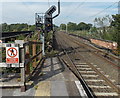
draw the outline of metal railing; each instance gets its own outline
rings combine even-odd
[[[17,63],[9,63],[9,64],[6,62],[0,62],[0,67],[5,67],[7,68],[16,67],[20,69],[20,77],[21,75],[20,83],[22,83],[18,86],[21,86],[21,90],[23,93],[26,89],[26,83],[28,78],[30,78],[31,74],[32,73],[33,73],[38,64],[40,64],[42,57],[42,42],[40,42],[33,40],[35,41],[30,41],[24,42],[24,40],[15,40],[15,43],[0,43],[0,45],[1,51],[3,46],[5,48],[9,46],[10,47],[17,47],[20,49],[16,52],[19,52],[19,62]],[[5,86],[3,81],[1,86]],[[12,84],[12,83],[9,85],[14,86],[16,84]],[[12,59],[14,58],[9,58]],[[4,61],[6,61],[5,59]],[[8,83],[9,84],[9,80]],[[18,82],[17,83],[18,85]]]

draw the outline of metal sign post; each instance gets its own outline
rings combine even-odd
[[[21,92],[25,92],[26,88],[26,83],[25,85],[26,82],[25,77],[26,79],[25,72],[25,65],[24,67],[25,62],[25,48],[23,44],[24,44],[24,40],[15,40],[15,43],[19,43],[20,45],[20,51],[21,55],[20,56],[21,60],[19,61],[23,62],[21,64],[23,67],[21,69],[21,81],[23,84],[21,87]]]

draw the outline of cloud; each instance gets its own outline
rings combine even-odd
[[[56,18],[54,19],[54,23],[58,25],[62,23],[66,23],[69,22],[69,21],[78,23],[82,21],[87,22],[88,22],[92,23],[94,18],[97,17],[101,17],[107,15],[116,14],[117,12],[117,3],[113,6],[110,8],[106,10],[94,17],[90,17],[93,16],[104,9],[114,3],[112,2],[104,2],[106,3],[100,2],[102,3],[94,2],[85,2],[83,5],[82,2],[66,2],[62,2],[61,5],[61,11],[60,15]],[[0,13],[2,13],[2,22],[13,23],[25,23],[34,24],[35,22],[35,13],[44,13],[49,7],[48,2],[3,2],[2,5],[2,11],[0,8]],[[57,3],[54,3],[50,2],[50,5],[54,5],[53,4],[57,6]],[[57,14],[57,10],[55,14],[54,12],[54,15]],[[22,1],[24,0],[20,0]]]
[[[105,2],[107,3],[86,3],[83,5],[79,7],[80,6],[76,6],[80,4],[71,3],[73,4],[68,6],[69,7],[64,6],[62,7],[60,16],[56,19],[55,18],[55,23],[58,24],[60,24],[62,21],[62,23],[66,23],[70,21],[77,23],[82,22],[93,23],[93,21],[95,18],[96,17],[103,17],[107,15],[116,14],[117,14],[118,10],[117,12],[118,7],[117,9],[117,4],[116,4],[108,9],[105,10],[104,9],[113,4],[114,3]],[[101,12],[103,10],[105,11]],[[102,13],[99,13],[100,12]]]
[[[20,23],[24,22],[28,22],[28,21],[32,24],[34,24],[35,19],[34,16],[35,18],[35,13],[37,12],[42,13],[40,12],[45,12],[45,10],[49,8],[48,7],[46,4],[39,4],[29,5],[25,3],[19,3],[13,2],[15,3],[9,2],[11,3],[2,3],[2,18],[3,22],[13,23],[22,22]]]

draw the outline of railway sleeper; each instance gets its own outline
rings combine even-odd
[[[91,68],[87,65],[82,65],[76,64],[76,67],[80,67]]]
[[[112,88],[108,86],[89,86],[92,90],[94,92],[102,92],[109,93],[114,92]]]
[[[95,78],[96,76],[96,78],[100,75],[87,75],[89,74],[85,75],[87,74],[81,76],[86,77]]]
[[[108,92],[110,93],[106,92],[94,92],[95,95],[100,97],[103,96],[103,97],[106,96],[110,96],[108,97],[113,96],[117,97],[118,95],[118,93],[114,92]]]
[[[85,81],[90,82],[106,82],[104,80],[96,79],[85,79]],[[115,80],[111,80],[111,81],[115,83]]]
[[[77,69],[82,70],[93,71],[93,69],[92,68],[87,66],[88,67],[77,67]],[[102,68],[95,68],[98,70],[102,72],[104,72],[100,69]]]
[[[92,91],[95,92],[102,92],[109,93],[114,92],[112,88],[92,88]]]
[[[101,86],[89,85],[90,88],[103,89],[108,89],[112,87],[109,86],[103,86],[105,85]]]
[[[85,64],[87,65],[83,64],[85,65],[81,64],[80,66],[80,64],[76,64],[77,67],[84,67],[88,68],[89,67],[90,69],[89,65]],[[97,67],[97,65],[92,65],[95,67]]]
[[[82,77],[85,79],[99,79],[102,78],[98,76],[100,75],[96,75],[92,74],[94,75],[86,74],[82,74]],[[107,76],[108,76],[108,75],[107,74]]]
[[[78,71],[82,74],[98,74],[96,72],[91,70],[92,71],[85,71],[87,70],[83,71],[84,70],[80,71]],[[105,72],[101,71],[99,72],[103,73]]]
[[[82,74],[89,74],[87,73],[91,74],[95,74],[97,72],[93,71],[78,71]]]
[[[87,81],[85,80],[88,85],[92,85],[99,86],[106,86],[105,82],[103,81],[93,81],[95,82],[91,81]],[[108,86],[108,85],[107,84],[107,86]]]
[[[90,68],[76,68],[80,71],[94,71]]]
[[[74,62],[75,65],[80,66],[85,66],[83,65],[88,66],[87,63],[86,63]]]
[[[86,72],[82,73],[81,71],[79,71],[84,78],[85,80],[90,81],[94,81],[92,82],[96,81],[100,81],[101,78],[100,76],[96,74],[91,72],[92,73],[86,73],[88,72],[84,73]],[[116,83],[116,81],[112,79],[110,81],[114,83]],[[107,77],[109,77],[109,75],[104,75]],[[103,79],[101,81],[105,81]]]

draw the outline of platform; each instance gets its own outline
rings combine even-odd
[[[52,57],[47,59],[46,59],[45,63],[44,63],[42,71],[42,74],[39,78],[39,74],[37,78],[36,76],[37,87],[36,85],[37,89],[35,92],[35,96],[77,96],[82,97],[83,95],[83,97],[87,96],[81,84],[74,74],[65,66],[67,65],[62,64],[57,57]]]

